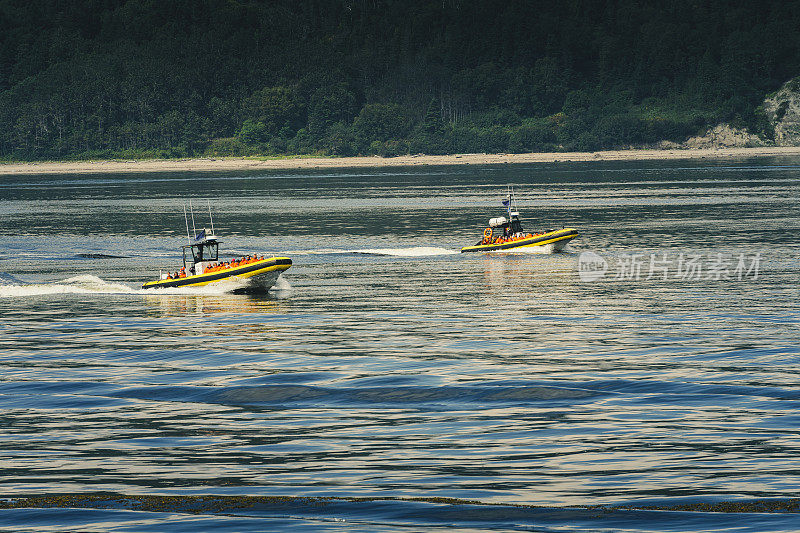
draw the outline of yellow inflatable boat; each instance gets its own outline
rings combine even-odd
[[[142,289],[206,286],[210,284],[227,284],[232,292],[267,292],[275,283],[279,275],[292,265],[292,260],[286,257],[267,257],[255,254],[227,260],[219,260],[219,242],[213,232],[213,219],[212,230],[208,235],[205,228],[193,238],[189,237],[190,244],[182,246],[183,256],[183,268],[173,273],[161,273],[160,279],[143,283]],[[192,224],[194,227],[194,215],[192,214]]]
[[[552,251],[560,251],[571,240],[579,236],[578,231],[572,228],[565,228],[558,230],[550,230],[532,234],[524,231],[512,192],[509,192],[508,197],[501,202],[508,208],[507,217],[497,217],[489,220],[489,226],[485,228],[482,240],[474,245],[463,247],[460,252],[524,251],[531,248],[549,246]]]

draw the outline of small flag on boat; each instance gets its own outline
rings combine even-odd
[[[195,240],[197,242],[198,242],[205,238],[205,229],[196,235]]]
[[[507,207],[509,206],[510,202],[510,198],[502,200],[502,204]]]

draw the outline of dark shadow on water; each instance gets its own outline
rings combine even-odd
[[[230,292],[231,294],[248,296],[252,301],[267,301],[284,299],[289,296],[290,290],[288,289],[271,289],[267,290],[256,288],[242,288],[236,289]]]
[[[23,281],[16,277],[10,274],[0,272],[0,284],[15,285],[27,285],[28,282]]]
[[[75,256],[79,258],[94,259],[111,259],[126,258],[129,256],[114,255],[98,253],[79,253]]]
[[[250,517],[267,521],[279,518],[292,520],[298,526],[310,520],[333,520],[345,523],[341,529],[346,530],[354,525],[381,524],[381,530],[415,527],[479,528],[483,530],[530,530],[535,526],[538,530],[579,531],[622,528],[628,531],[792,531],[800,508],[800,499],[768,499],[638,507],[634,506],[575,506],[567,507],[485,503],[480,501],[433,497],[406,498],[376,497],[299,497],[291,496],[139,495],[105,494],[66,494],[13,498],[0,502],[0,509],[78,509],[132,511],[142,513],[169,513],[157,518],[163,523],[182,519],[171,514],[217,517],[223,520],[233,517]],[[16,518],[16,525],[36,526],[37,520],[49,520],[40,513],[32,513],[26,517]],[[91,515],[79,515],[71,526],[80,527],[80,520],[92,520]],[[0,515],[0,525],[7,520],[14,520],[13,515]],[[120,515],[118,521],[130,520],[127,516]]]

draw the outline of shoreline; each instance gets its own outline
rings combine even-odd
[[[800,156],[800,146],[786,147],[719,148],[715,149],[643,149],[588,152],[560,152],[513,154],[410,155],[386,158],[375,156],[343,157],[305,157],[270,159],[226,158],[206,158],[158,160],[119,160],[0,163],[0,175],[51,174],[74,173],[82,174],[99,173],[170,172],[213,172],[259,170],[319,169],[334,168],[367,168],[421,166],[474,165],[610,161],[625,161],[740,158],[782,156]]]

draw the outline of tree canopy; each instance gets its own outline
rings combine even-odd
[[[757,109],[764,95],[800,73],[800,11],[798,2],[695,1],[569,0],[558,2],[507,0],[303,0],[171,0],[0,0],[0,159],[25,159],[124,156],[164,156],[308,153],[348,155],[374,153],[519,152],[565,149],[591,150],[682,139],[722,120],[757,130],[760,124]]]

